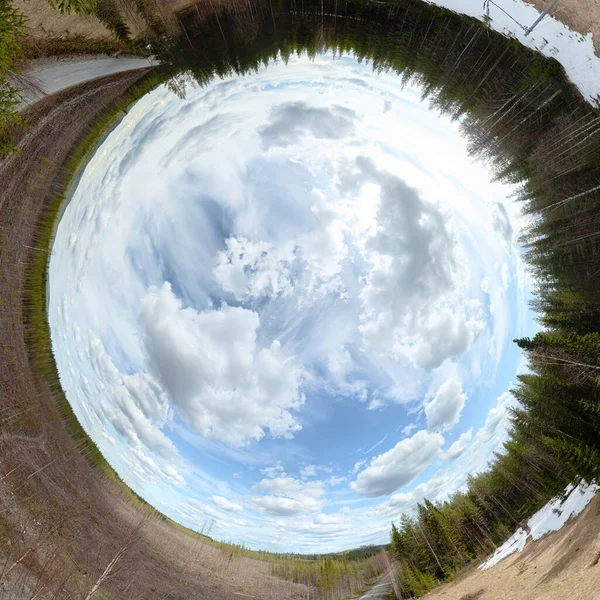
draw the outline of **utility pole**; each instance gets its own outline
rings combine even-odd
[[[526,30],[524,36],[528,36],[531,32],[543,19],[551,10],[558,2],[560,0],[552,0],[552,1],[549,6],[545,9],[534,23],[527,29]]]

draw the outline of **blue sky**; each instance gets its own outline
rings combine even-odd
[[[491,182],[484,165],[471,161],[456,124],[428,109],[417,91],[352,59],[324,56],[271,64],[254,75],[217,80],[204,88],[190,88],[182,101],[162,86],[138,102],[109,136],[87,166],[60,223],[50,263],[50,321],[55,354],[65,392],[81,422],[125,481],[160,510],[189,527],[256,548],[291,551],[331,551],[388,539],[390,523],[424,497],[439,500],[464,487],[467,475],[483,469],[506,436],[509,388],[523,364],[512,339],[535,330],[527,305],[529,282],[520,259],[517,238],[522,222],[509,198],[512,188]]]

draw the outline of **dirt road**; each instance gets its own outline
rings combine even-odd
[[[105,76],[147,67],[156,64],[152,59],[137,57],[79,57],[75,59],[47,59],[32,61],[26,66],[23,73],[38,90],[30,89],[22,90],[22,105],[27,106],[34,103],[44,96]]]
[[[359,600],[383,600],[388,597],[391,590],[391,585],[388,574],[386,574],[379,580],[377,584],[370,589],[367,593],[361,596]]]

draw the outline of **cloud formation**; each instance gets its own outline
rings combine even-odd
[[[462,454],[467,447],[473,436],[473,428],[471,428],[459,436],[459,439],[451,445],[447,451],[445,452],[444,457],[449,460],[453,460],[457,458]]]
[[[274,147],[285,147],[300,142],[305,136],[309,135],[317,139],[323,139],[338,140],[347,138],[353,134],[356,113],[346,107],[339,105],[333,105],[327,108],[317,108],[309,105],[304,102],[288,102],[274,107],[271,112],[270,122],[259,129],[260,138],[264,149],[268,150]]]
[[[268,348],[260,348],[257,344],[257,330],[260,324],[259,314],[248,309],[223,305],[219,309],[200,312],[191,307],[185,308],[172,291],[170,284],[166,282],[160,287],[151,287],[141,301],[140,317],[149,364],[160,380],[173,405],[192,428],[207,437],[213,437],[235,446],[240,446],[263,437],[267,429],[272,436],[289,437],[300,428],[293,413],[301,407],[305,399],[299,390],[302,369],[284,354],[278,341],[273,341]]]
[[[487,172],[470,160],[454,123],[427,110],[418,91],[349,57],[291,58],[287,65],[273,63],[251,76],[214,81],[180,99],[161,86],[136,103],[89,162],[60,222],[50,264],[49,318],[61,381],[77,417],[124,480],[161,511],[188,526],[256,548],[318,552],[387,541],[390,523],[426,496],[437,501],[465,485],[466,474],[480,471],[505,438],[511,398],[504,395],[520,362],[509,340],[528,334],[527,281],[519,262],[515,208],[505,201],[511,191],[490,181]]]
[[[268,514],[278,516],[291,516],[320,510],[323,504],[322,497],[325,492],[325,485],[323,481],[315,480],[307,482],[296,479],[283,473],[277,477],[264,479],[258,483],[257,488],[267,493],[266,496],[254,498],[254,502],[259,511]]]
[[[444,443],[444,437],[437,433],[431,433],[423,430],[399,442],[390,450],[375,457],[366,468],[359,473],[355,481],[349,485],[360,495],[368,497],[377,497],[389,494],[405,486],[415,479],[433,460],[439,453]]]
[[[361,156],[356,161],[355,168],[344,175],[341,180],[342,194],[372,182],[380,188],[380,199],[376,220],[376,228],[365,244],[365,255],[371,266],[360,294],[363,305],[360,328],[366,348],[407,358],[420,367],[427,369],[438,367],[448,358],[456,358],[466,350],[481,331],[483,324],[475,317],[468,317],[465,312],[457,307],[451,310],[447,307],[448,297],[455,289],[461,272],[455,235],[449,228],[448,217],[439,207],[422,199],[416,190],[394,175],[379,170],[371,159]]]
[[[461,383],[457,380],[453,378],[448,380],[440,386],[434,397],[425,407],[428,429],[433,430],[439,429],[444,430],[451,430],[458,422],[466,401],[466,395],[463,391]]]

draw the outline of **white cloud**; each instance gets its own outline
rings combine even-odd
[[[299,390],[301,382],[301,370],[282,350],[279,342],[275,341],[267,348],[260,348],[256,341],[259,318],[257,313],[247,309],[224,305],[218,310],[199,312],[190,307],[184,309],[181,302],[173,293],[169,284],[165,283],[160,287],[151,287],[142,300],[140,318],[145,335],[145,344],[150,363],[168,394],[173,405],[190,426],[207,437],[213,437],[236,447],[264,437],[266,428],[273,437],[291,437],[300,427],[293,414],[305,401]]]
[[[285,475],[280,475],[279,477],[264,479],[260,481],[257,487],[272,494],[288,496],[294,498],[306,497],[319,498],[323,493],[323,489],[324,485],[322,481],[316,481],[304,482],[293,477]]]
[[[290,265],[295,259],[293,246],[289,244],[282,248],[275,248],[265,241],[253,242],[243,237],[230,237],[225,240],[226,250],[219,252],[217,258],[218,265],[213,270],[216,279],[225,291],[233,293],[238,300],[263,297],[289,296],[293,289],[291,278]]]
[[[243,512],[243,506],[235,502],[221,496],[213,496],[208,499],[213,502],[213,503],[227,512]]]
[[[352,372],[355,367],[351,354],[348,350],[341,347],[329,353],[327,357],[327,365],[331,380],[342,394],[354,397],[362,402],[366,401],[368,394],[368,384],[365,380],[352,378]]]
[[[270,122],[259,130],[261,141],[264,149],[268,150],[273,147],[283,147],[295,144],[308,135],[318,139],[326,139],[339,140],[351,136],[354,131],[354,121],[356,114],[351,110],[342,106],[336,105],[324,108],[310,106],[303,102],[289,102],[276,106],[272,109]]]
[[[501,202],[496,202],[493,208],[490,212],[490,215],[493,229],[497,232],[506,244],[508,248],[512,242],[513,234],[513,229],[508,212],[505,207]]]
[[[417,503],[423,501],[424,497],[435,502],[441,494],[448,493],[448,485],[451,477],[439,472],[426,482],[417,485],[411,492],[394,494],[385,502],[375,507],[372,512],[373,518],[392,519],[397,520],[402,513],[411,512],[415,507]]]
[[[362,470],[355,481],[350,483],[351,488],[361,495],[369,497],[376,497],[389,494],[411,482],[429,465],[438,454],[444,443],[444,439],[442,435],[421,430],[412,436],[399,442],[390,450],[374,458],[366,469]]]
[[[440,386],[434,397],[425,407],[428,429],[431,430],[441,429],[446,430],[452,429],[458,422],[466,401],[466,395],[463,391],[461,383],[457,380],[453,378],[448,380]]]
[[[347,481],[347,477],[343,476],[332,476],[327,479],[327,484],[331,486],[336,486]]]
[[[260,470],[265,476],[270,478],[275,477],[280,474],[284,472],[284,468],[280,461],[277,461],[273,466],[265,468]]]
[[[258,511],[265,514],[276,516],[296,516],[311,511],[320,510],[321,504],[309,498],[305,501],[279,496],[264,496],[259,498],[255,498],[254,502]]]
[[[128,465],[132,474],[142,486],[149,484],[158,485],[163,481],[167,481],[172,484],[183,488],[186,484],[184,477],[180,474],[174,466],[167,463],[159,464],[146,452],[140,446],[129,448],[128,453],[121,453],[120,460],[124,463]]]
[[[376,232],[365,242],[365,256],[371,266],[360,294],[363,306],[360,328],[366,348],[383,354],[388,353],[408,359],[418,366],[427,369],[435,368],[448,358],[456,358],[466,350],[481,331],[483,323],[474,317],[468,317],[455,296],[456,283],[460,278],[463,267],[459,258],[458,241],[450,225],[450,216],[442,211],[439,206],[423,200],[417,191],[392,174],[378,170],[371,159],[358,157],[355,170],[347,172],[340,180],[343,194],[369,183],[379,185],[380,193]]]
[[[327,361],[329,370],[332,375],[338,378],[342,378],[352,369],[352,358],[349,351],[342,348],[330,353]]]
[[[310,477],[315,476],[317,471],[317,467],[314,465],[306,465],[306,466],[302,468],[300,473],[302,478],[306,478]]]
[[[322,497],[325,491],[325,483],[319,480],[306,482],[283,474],[277,477],[262,480],[257,484],[258,488],[268,493],[268,495],[253,499],[258,511],[273,515],[296,515],[320,510],[323,504]]]
[[[449,460],[453,460],[462,454],[468,445],[471,440],[473,436],[473,428],[471,428],[459,436],[459,439],[450,446],[448,450],[444,453],[443,458]]]
[[[411,432],[415,430],[417,427],[416,423],[412,423],[402,428],[401,433],[406,436],[409,436]]]
[[[476,437],[476,442],[481,442],[488,441],[489,439],[499,435],[504,436],[507,424],[510,417],[510,409],[518,404],[513,395],[507,391],[499,396],[497,402],[496,406],[492,407],[488,413],[484,426],[478,433]]]
[[[356,462],[351,470],[351,473],[354,474],[358,473],[363,466],[364,465],[365,465],[367,461],[365,460],[361,460]]]
[[[140,468],[147,468],[154,471],[159,467],[147,455],[148,451],[165,461],[175,464],[181,463],[178,451],[173,443],[161,430],[169,418],[168,402],[156,381],[146,373],[140,372],[133,375],[122,375],[112,361],[103,344],[95,335],[91,334],[88,346],[85,350],[93,370],[101,382],[96,387],[96,392],[104,399],[91,405],[91,409],[105,426],[108,422],[119,435],[123,437],[136,454]]]
[[[385,404],[381,398],[373,398],[370,402],[368,406],[368,410],[378,410],[383,407],[385,406]]]
[[[315,221],[311,232],[301,237],[298,243],[303,257],[313,275],[313,281],[308,284],[308,288],[321,294],[325,291],[332,291],[338,288],[340,283],[336,278],[341,269],[341,264],[347,256],[348,250],[344,237],[344,224],[334,207],[334,203],[330,203],[321,191],[313,188],[312,193],[313,204],[311,208]],[[317,289],[325,285],[325,290]]]
[[[502,285],[504,292],[508,289],[510,281],[510,276],[508,264],[504,262],[502,265],[501,269],[501,273]]]
[[[463,310],[446,308],[422,321],[424,331],[413,339],[414,348],[413,359],[416,364],[426,369],[431,369],[439,366],[448,358],[456,358],[467,350],[483,329],[483,322],[476,318],[467,318]]]

